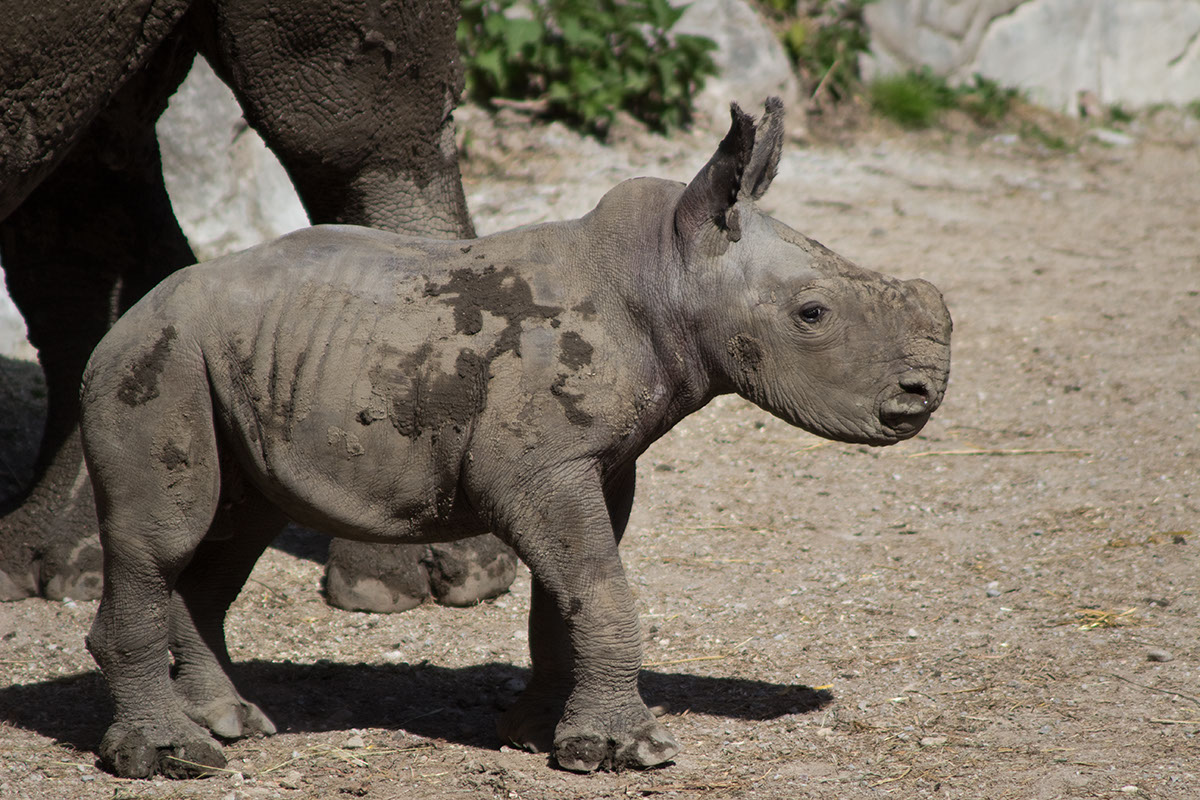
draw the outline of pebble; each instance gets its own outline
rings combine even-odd
[[[361,749],[367,747],[364,738],[360,735],[355,734],[348,738],[343,745],[343,749]]]
[[[1173,660],[1173,654],[1166,650],[1157,648],[1147,650],[1146,656],[1148,661],[1155,662],[1168,662]]]
[[[290,770],[279,779],[278,783],[282,788],[295,789],[299,789],[301,785],[303,776],[298,770]]]
[[[943,736],[928,736],[920,739],[919,744],[922,747],[939,747],[945,745],[947,741],[947,737]]]
[[[993,581],[988,584],[986,588],[986,595],[989,597],[999,597],[1004,593],[1000,590],[998,581]]]
[[[910,628],[907,633],[908,638],[913,639],[918,638],[919,635],[916,629]]]

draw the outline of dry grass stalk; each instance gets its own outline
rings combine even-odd
[[[1074,616],[1083,622],[1079,625],[1078,630],[1092,630],[1098,628],[1113,628],[1125,625],[1135,624],[1139,621],[1135,615],[1136,608],[1129,608],[1123,611],[1096,609],[1077,609]]]
[[[1074,454],[1081,455],[1090,455],[1090,451],[1075,449],[974,449],[970,449],[920,452],[906,455],[907,458],[921,458],[935,456],[1009,456],[1042,455]]]

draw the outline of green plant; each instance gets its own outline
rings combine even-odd
[[[972,78],[971,83],[953,89],[957,107],[970,115],[979,123],[993,125],[1004,119],[1012,109],[1012,105],[1022,95],[1018,89],[1002,86],[995,81],[976,73]]]
[[[875,0],[760,0],[760,4],[776,22],[784,48],[814,97],[827,93],[834,101],[848,98],[859,85],[858,56],[869,49],[869,34],[863,16],[864,7]]]
[[[670,33],[685,9],[673,7],[665,0],[463,0],[457,40],[464,57],[467,96],[484,104],[500,98],[526,102],[530,107],[602,135],[618,111],[624,110],[660,132],[689,122],[694,97],[717,68],[709,53],[717,47],[710,38]]]
[[[1035,142],[1050,150],[1057,151],[1064,151],[1072,149],[1070,143],[1060,135],[1049,132],[1039,125],[1032,122],[1023,123],[1020,129],[1021,138]]]
[[[906,127],[916,129],[929,127],[934,121],[938,112],[955,106],[954,92],[943,79],[925,69],[881,78],[872,83],[869,88],[869,97],[872,108],[878,113]]]
[[[872,83],[869,90],[871,105],[876,112],[909,128],[923,128],[931,126],[941,110],[960,109],[981,124],[994,125],[1006,117],[1013,103],[1020,95],[1018,90],[1001,86],[997,83],[978,74],[974,75],[970,83],[952,87],[946,79],[924,69],[882,78]]]
[[[1196,100],[1186,104],[1186,109],[1195,119],[1200,119],[1200,100]]]
[[[1125,124],[1133,121],[1135,115],[1119,104],[1115,104],[1109,107],[1108,112],[1109,122],[1115,124]]]

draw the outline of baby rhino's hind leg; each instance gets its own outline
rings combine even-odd
[[[217,507],[220,479],[209,387],[202,360],[189,358],[173,328],[164,330],[157,346],[138,340],[138,329],[116,330],[115,342],[103,341],[92,358],[95,369],[82,397],[82,429],[85,452],[95,491],[104,558],[104,582],[101,601],[87,644],[103,671],[115,703],[115,720],[100,742],[100,761],[121,777],[146,777],[157,772],[173,777],[191,776],[225,764],[219,745],[208,732],[186,715],[169,675],[169,612],[173,585],[207,532]],[[128,353],[144,352],[149,368],[130,370]]]
[[[230,479],[231,469],[224,469],[224,488],[219,509],[208,533],[177,582],[172,598],[170,622],[170,649],[174,659],[174,685],[188,716],[224,739],[274,734],[276,727],[258,706],[246,700],[236,689],[229,674],[231,663],[223,631],[226,613],[249,576],[258,558],[286,523],[286,517],[257,490]]]

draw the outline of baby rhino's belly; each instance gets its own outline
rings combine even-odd
[[[467,499],[461,485],[461,469],[470,433],[470,425],[445,424],[416,430],[386,417],[374,418],[346,402],[292,416],[287,425],[262,425],[263,418],[235,421],[231,437],[239,443],[237,460],[246,476],[295,521],[336,536],[374,541],[433,541],[454,539],[488,532]]]

